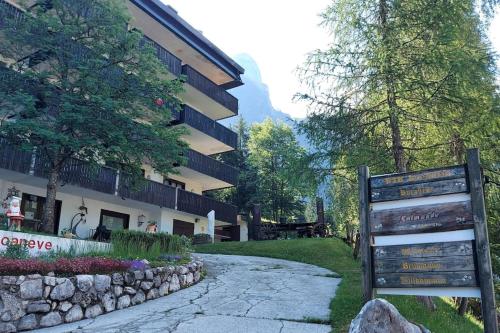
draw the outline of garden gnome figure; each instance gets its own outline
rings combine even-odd
[[[9,207],[6,213],[7,217],[9,217],[10,221],[10,229],[17,230],[15,231],[20,231],[22,222],[24,220],[24,216],[21,214],[20,207],[21,200],[19,197],[13,196],[10,202]]]

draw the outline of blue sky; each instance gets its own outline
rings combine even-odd
[[[332,0],[286,1],[262,0],[161,0],[178,11],[179,15],[185,19],[230,56],[242,53],[246,53],[253,57],[260,68],[263,80],[269,87],[272,102],[274,107],[294,117],[304,117],[306,113],[305,106],[292,102],[293,95],[300,90],[300,85],[295,72],[296,67],[304,62],[306,54],[312,50],[325,47],[328,42],[328,36],[324,28],[318,27],[320,20],[318,15]],[[489,35],[491,41],[496,52],[500,55],[500,9],[491,23]]]

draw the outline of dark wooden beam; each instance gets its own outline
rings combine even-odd
[[[359,194],[359,218],[361,242],[360,246],[362,266],[362,274],[363,302],[365,303],[373,299],[374,295],[373,290],[373,282],[372,259],[370,239],[369,207],[370,206],[369,195],[369,168],[366,166],[360,166],[358,170]]]
[[[498,333],[498,326],[496,313],[495,298],[490,255],[488,234],[486,222],[486,213],[484,200],[483,179],[480,164],[479,149],[467,149],[467,170],[471,199],[474,222],[475,241],[477,260],[477,268],[481,293],[481,306],[485,333]]]

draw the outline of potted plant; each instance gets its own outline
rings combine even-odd
[[[71,239],[76,237],[77,236],[72,233],[70,228],[64,228],[61,230],[61,234],[63,237]]]
[[[156,221],[149,221],[146,228],[146,232],[151,233],[156,233],[158,229],[158,222]]]

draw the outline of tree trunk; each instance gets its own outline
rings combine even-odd
[[[59,180],[59,168],[52,168],[49,172],[49,176],[47,185],[45,206],[43,211],[42,220],[42,224],[45,231],[50,233],[54,231],[55,209],[56,198],[57,188]]]
[[[357,231],[356,236],[354,248],[353,253],[353,257],[356,261],[359,255],[360,245],[360,235],[359,231]]]
[[[386,54],[384,63],[381,66],[381,71],[385,80],[386,88],[386,101],[389,112],[389,118],[392,143],[391,150],[395,164],[396,172],[407,172],[407,166],[404,148],[402,141],[398,116],[399,108],[397,104],[396,89],[395,80],[393,72],[394,64],[391,56],[392,52],[387,35],[389,31],[387,22],[388,14],[388,6],[386,0],[379,0],[379,18],[380,30],[382,41],[385,47],[384,51]],[[437,308],[431,297],[425,296],[417,296],[417,300],[421,301],[429,310],[433,311]]]
[[[391,111],[390,118],[390,122],[392,142],[392,151],[395,164],[397,172],[406,172],[407,168],[404,150],[404,148],[402,144],[402,140],[400,130],[399,123],[396,112]],[[390,109],[396,109],[397,107],[394,97],[394,102],[388,102]],[[391,95],[395,94],[393,90],[390,94]],[[392,107],[391,106],[392,103],[394,103]]]
[[[398,107],[397,103],[395,81],[393,71],[394,65],[392,55],[392,50],[389,44],[388,34],[389,28],[387,23],[388,11],[387,0],[379,0],[379,19],[381,39],[384,46],[384,51],[386,54],[384,62],[381,65],[381,73],[384,78],[386,87],[386,101],[389,112],[389,118],[391,134],[392,144],[391,148],[397,172],[406,172],[406,166],[404,149],[402,141],[398,117]]]
[[[464,316],[467,310],[468,304],[468,298],[464,297],[462,297],[458,300],[460,300],[458,311],[458,313],[460,316]]]

